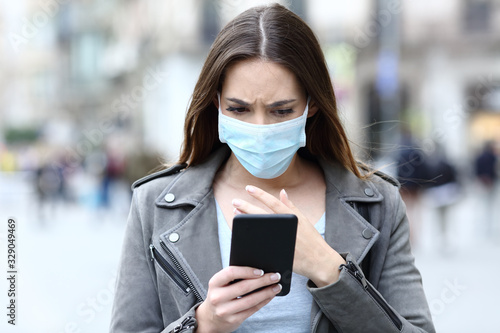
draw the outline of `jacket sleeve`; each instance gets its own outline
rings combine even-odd
[[[420,274],[414,264],[414,258],[410,251],[409,230],[409,225],[404,205],[398,193],[394,190],[392,198],[388,198],[393,204],[388,207],[394,214],[387,214],[395,218],[389,245],[377,291],[365,278],[359,266],[348,253],[345,259],[349,264],[340,268],[340,277],[338,281],[328,286],[318,288],[309,280],[308,287],[315,301],[334,327],[340,332],[435,332],[426,298],[424,293]]]
[[[150,333],[167,332],[192,332],[196,327],[194,316],[196,306],[183,316],[165,328],[162,317],[162,311],[154,277],[154,269],[149,258],[149,238],[152,233],[145,228],[149,227],[143,223],[139,209],[138,198],[140,191],[134,190],[122,251],[120,264],[116,283],[110,328],[110,332],[128,332],[132,333],[146,332]]]

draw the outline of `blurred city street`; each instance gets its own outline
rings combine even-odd
[[[278,2],[302,18],[318,38],[335,91],[335,103],[356,159],[394,176],[404,185],[401,191],[411,223],[411,242],[438,333],[500,332],[496,319],[500,312],[500,291],[495,282],[500,273],[500,40],[500,0],[453,0],[437,1],[365,0],[350,2],[319,0],[207,0],[161,1],[123,0],[103,1],[20,0],[0,2],[0,216],[0,266],[7,275],[8,219],[16,221],[16,327],[7,324],[9,279],[0,278],[0,303],[3,309],[0,332],[108,332],[116,276],[131,196],[130,184],[160,166],[177,162],[184,137],[184,121],[198,77],[216,35],[232,18],[250,7]]]
[[[55,205],[45,222],[40,222],[36,200],[27,174],[10,175],[0,174],[1,183],[6,186],[0,187],[0,209],[2,221],[6,221],[8,217],[15,217],[18,224],[17,234],[19,255],[18,308],[17,326],[13,327],[2,320],[0,327],[1,332],[74,332],[89,333],[107,331],[110,318],[114,284],[126,219],[127,197],[127,187],[116,188],[112,196],[121,198],[120,207],[113,207],[108,210],[89,208],[79,205],[63,204]],[[414,249],[417,264],[423,276],[424,285],[437,330],[442,333],[492,332],[499,310],[500,289],[495,287],[496,277],[500,275],[500,220],[496,219],[496,225],[487,227],[478,208],[478,194],[472,185],[463,198],[452,210],[449,247],[443,250],[434,212],[423,204],[423,221],[419,229],[418,245]],[[5,244],[6,227],[2,227],[0,235],[1,244]],[[496,204],[494,213],[498,217],[500,213],[500,205]],[[6,290],[6,281],[2,278],[0,290]],[[0,252],[3,259],[7,256],[3,245]]]
[[[16,326],[9,325],[4,319],[0,324],[0,332],[107,332],[114,290],[114,284],[127,214],[128,195],[123,188],[113,192],[113,197],[121,197],[120,208],[116,210],[92,208],[80,204],[56,202],[48,207],[40,207],[29,174],[0,174],[0,214],[3,222],[0,233],[1,257],[5,261],[7,257],[6,248],[6,223],[8,218],[13,217],[17,223],[17,263],[18,267],[17,300],[18,304]],[[2,293],[2,304],[6,304],[7,280],[1,279],[0,286]],[[5,262],[1,264],[5,274]]]

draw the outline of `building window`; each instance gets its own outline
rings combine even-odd
[[[470,83],[466,88],[466,93],[467,109],[471,112],[487,112],[500,113],[500,76],[487,81]]]
[[[463,23],[465,32],[469,32],[473,33],[478,32],[486,32],[490,30],[492,11],[493,11],[492,0],[465,0],[464,5],[464,10],[463,15],[464,19]]]
[[[99,32],[85,31],[74,36],[72,40],[71,51],[71,70],[72,76],[75,80],[80,82],[91,81],[98,79],[100,74],[99,60],[102,56],[102,52],[104,45],[104,37]]]

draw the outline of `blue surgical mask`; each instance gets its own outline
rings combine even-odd
[[[218,123],[219,138],[222,143],[227,143],[230,148],[236,157],[246,170],[256,177],[266,179],[270,179],[275,178],[281,175],[286,171],[298,149],[305,146],[306,142],[305,128],[307,119],[310,97],[308,98],[306,107],[304,113],[300,117],[290,120],[273,124],[259,125],[238,120],[227,116],[222,113],[220,106],[220,95],[218,95],[219,101],[219,112]]]

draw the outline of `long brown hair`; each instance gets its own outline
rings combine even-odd
[[[245,11],[230,22],[219,33],[210,50],[195,87],[185,120],[184,137],[179,163],[186,163],[191,166],[203,163],[212,152],[222,145],[218,138],[218,111],[213,101],[224,80],[225,70],[234,62],[249,59],[261,59],[283,65],[295,74],[297,78],[318,108],[318,112],[306,121],[306,148],[311,155],[331,161],[337,161],[360,178],[364,178],[360,173],[350,148],[347,137],[338,115],[335,95],[324,57],[318,41],[311,29],[301,18],[278,3],[268,6],[255,7]]]

